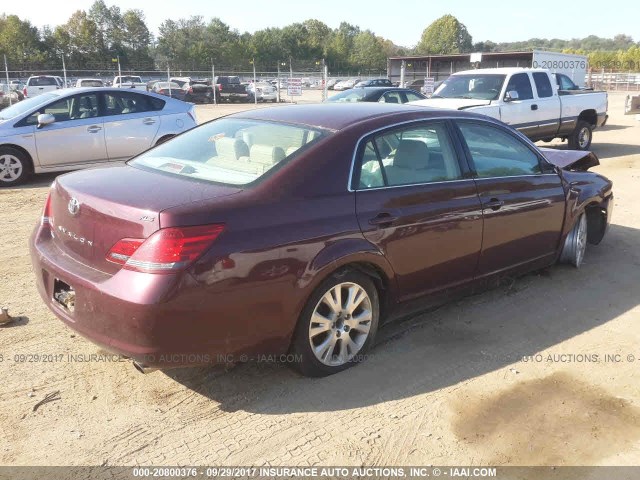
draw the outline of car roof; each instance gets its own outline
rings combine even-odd
[[[340,130],[360,122],[386,116],[397,116],[404,113],[409,115],[417,113],[424,113],[425,119],[430,118],[449,117],[454,116],[464,118],[487,118],[483,116],[464,111],[448,110],[419,106],[413,106],[397,104],[360,102],[352,102],[339,103],[330,103],[281,106],[244,111],[231,115],[226,118],[241,118],[304,125],[331,130]]]

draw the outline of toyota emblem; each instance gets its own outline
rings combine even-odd
[[[75,216],[79,213],[80,207],[80,202],[74,197],[72,197],[69,202],[68,205],[68,210],[70,214]]]

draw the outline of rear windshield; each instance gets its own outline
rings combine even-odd
[[[141,80],[141,78],[137,76],[123,76],[121,77],[120,78],[120,83],[142,83]]]
[[[231,185],[246,185],[259,179],[276,166],[291,159],[297,151],[314,143],[327,134],[323,131],[301,126],[296,126],[242,119],[221,119],[203,125],[185,133],[139,156],[130,162],[130,165],[151,169],[179,176]]]
[[[102,81],[98,80],[82,80],[81,83],[80,87],[102,87],[103,85]]]
[[[348,90],[335,94],[328,98],[327,102],[358,102],[363,101],[367,93],[364,89],[360,88],[361,89],[354,89]]]
[[[236,76],[231,76],[233,77],[220,77],[219,82],[219,83],[228,84],[240,84],[240,78]]]
[[[28,81],[28,86],[58,86],[58,84],[55,78],[53,77],[33,77],[35,78],[30,78]]]

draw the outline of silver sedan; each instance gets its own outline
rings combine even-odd
[[[0,187],[16,185],[23,182],[33,173],[65,171],[105,164],[111,162],[122,162],[155,145],[196,126],[195,105],[151,93],[115,88],[76,88],[53,91],[23,101],[0,111]]]

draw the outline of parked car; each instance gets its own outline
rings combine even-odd
[[[101,79],[97,79],[81,78],[83,79],[78,79],[75,84],[75,87],[104,87],[104,83]]]
[[[246,102],[250,100],[249,95],[247,91],[246,86],[242,84],[238,76],[219,76],[215,78],[214,83],[218,92],[217,93],[220,100],[229,102],[236,101],[242,101]]]
[[[415,91],[419,93],[423,92],[425,80],[424,79],[418,79],[406,82],[405,83],[405,87]]]
[[[327,80],[327,89],[330,90],[334,90],[335,85],[339,82],[343,80],[342,79],[336,78],[332,78]]]
[[[153,86],[151,91],[160,95],[168,96],[185,102],[186,92],[178,83],[174,82],[156,82]]]
[[[214,101],[213,94],[214,96],[214,90],[210,83],[206,80],[197,80],[190,77],[175,77],[170,79],[171,81],[177,83],[185,92],[184,100],[189,102],[198,103],[213,103]]]
[[[134,359],[139,370],[214,363],[244,356],[290,354],[303,374],[320,376],[338,372],[361,360],[374,341],[379,325],[415,308],[422,296],[463,292],[500,277],[546,267],[559,261],[581,266],[587,244],[602,241],[613,207],[612,183],[601,175],[585,171],[599,162],[593,153],[538,148],[524,136],[495,119],[467,112],[364,103],[353,105],[325,104],[255,109],[208,122],[136,157],[125,165],[63,175],[54,182],[30,241],[35,280],[43,302],[68,326],[102,347]]]
[[[257,102],[277,102],[277,90],[270,83],[264,82],[259,82],[255,85],[251,84],[247,86],[247,90],[252,100],[255,94],[255,90],[257,89]]]
[[[143,82],[140,76],[128,75],[124,76],[115,76],[112,82],[112,86],[116,88],[127,88],[146,91],[147,83]]]
[[[154,85],[159,82],[164,81],[161,79],[155,79],[148,81],[146,84],[146,91],[152,91]]]
[[[581,91],[566,95],[560,94],[555,79],[550,71],[542,69],[503,68],[464,71],[453,74],[446,79],[429,99],[416,102],[415,104],[437,108],[462,109],[484,114],[499,119],[517,129],[535,141],[539,140],[550,141],[556,138],[567,139],[571,149],[587,150],[591,145],[593,130],[605,124],[607,117],[608,97],[605,91]]]
[[[0,84],[0,111],[5,108],[17,103],[24,99],[24,97],[20,91],[12,89],[10,85],[4,84]]]
[[[22,183],[33,173],[65,171],[125,160],[196,125],[194,105],[150,93],[108,88],[88,88],[83,90],[69,89],[53,91],[29,98],[0,112],[0,168],[0,186],[12,186]]]
[[[62,88],[61,84],[58,81],[55,76],[44,75],[36,76],[29,77],[23,89],[23,97],[35,97],[44,93],[54,91]]]
[[[357,83],[361,80],[358,78],[350,78],[352,79],[345,80],[338,82],[334,85],[334,90],[340,91],[349,89],[354,87],[356,83]]]
[[[391,87],[393,86],[392,82],[388,79],[384,78],[374,79],[364,80],[359,82],[355,84],[354,88],[357,87]]]
[[[415,101],[425,99],[425,96],[412,90],[393,87],[356,87],[333,95],[326,100],[326,102],[367,102],[396,103],[403,104],[411,101]]]

